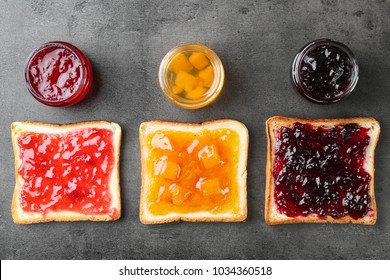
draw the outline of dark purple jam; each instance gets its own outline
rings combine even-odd
[[[368,133],[369,128],[363,128],[355,124],[351,124],[329,128],[321,127],[315,128],[309,124],[295,123],[292,128],[284,127],[276,131],[275,152],[273,175],[275,186],[274,196],[279,212],[291,217],[304,216],[311,214],[316,214],[320,217],[330,216],[336,218],[343,217],[349,215],[355,219],[364,217],[370,210],[371,201],[369,192],[371,177],[365,170],[364,166],[365,158],[365,152],[370,140]]]
[[[293,66],[293,80],[298,91],[311,101],[322,103],[329,103],[336,102],[350,94],[357,82],[358,77],[357,73],[358,69],[356,61],[353,56],[352,52],[343,44],[329,40],[319,40],[308,44],[296,57]]]

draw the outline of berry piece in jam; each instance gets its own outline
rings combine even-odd
[[[330,216],[334,218],[341,218],[349,215],[354,219],[363,218],[371,209],[370,185],[371,176],[365,169],[365,153],[370,141],[369,130],[356,124],[341,125],[330,128],[320,127],[316,128],[309,124],[296,123],[291,127],[283,127],[276,131],[275,140],[273,177],[274,181],[274,198],[279,212],[291,217],[307,216],[311,214],[315,214],[323,218]]]
[[[292,73],[293,81],[298,92],[310,100],[319,103],[331,103],[336,102],[347,96],[351,93],[357,82],[358,78],[358,68],[357,63],[351,51],[344,44],[329,40],[319,40],[311,43],[304,48],[294,59]]]

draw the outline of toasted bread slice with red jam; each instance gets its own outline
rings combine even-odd
[[[265,219],[268,224],[307,223],[342,223],[375,224],[377,217],[377,210],[374,191],[374,153],[380,132],[379,122],[372,118],[322,119],[302,119],[276,116],[268,119],[266,123],[268,143],[268,151],[266,173],[266,190]]]
[[[158,224],[178,221],[201,222],[233,222],[245,220],[247,215],[247,198],[246,181],[247,173],[246,168],[249,137],[247,129],[242,123],[232,120],[217,120],[199,124],[156,121],[142,123],[140,127],[140,137],[142,172],[142,186],[140,204],[140,221],[145,224]]]
[[[31,122],[15,122],[11,124],[13,146],[15,157],[15,171],[16,181],[12,205],[12,215],[15,223],[24,224],[55,221],[80,221],[84,220],[99,221],[117,220],[121,214],[120,190],[119,181],[119,163],[121,136],[121,129],[118,124],[101,121],[86,122],[62,125]]]

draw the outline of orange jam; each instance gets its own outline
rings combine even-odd
[[[168,80],[173,93],[181,96],[186,99],[195,100],[199,99],[207,92],[214,82],[214,70],[212,65],[206,54],[200,51],[189,51],[187,52],[179,53],[174,56],[168,67]]]
[[[172,212],[183,213],[206,211],[213,213],[230,212],[239,213],[237,172],[239,149],[239,136],[235,131],[228,129],[220,129],[218,130],[205,130],[195,133],[179,131],[158,131],[147,135],[147,142],[148,148],[151,152],[146,165],[146,174],[154,174],[147,193],[148,206],[151,213],[155,215],[164,215]]]

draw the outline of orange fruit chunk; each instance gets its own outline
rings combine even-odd
[[[179,73],[180,71],[189,72],[193,70],[193,67],[186,56],[184,54],[180,53],[176,55],[175,55],[170,64],[169,67],[171,70],[172,71],[176,73]]]
[[[180,170],[180,166],[175,162],[168,160],[168,156],[163,156],[155,162],[154,167],[155,174],[169,180],[174,180],[178,178],[179,176]]]
[[[175,81],[175,85],[183,89],[187,92],[189,92],[193,90],[197,85],[197,81],[196,77],[183,71],[180,71],[176,76]]]
[[[157,134],[153,136],[151,143],[154,149],[155,148],[156,148],[164,150],[172,150],[172,145],[168,137],[162,133],[157,133]]]
[[[187,153],[190,154],[192,153],[199,143],[200,143],[198,139],[194,139],[191,144],[191,145],[186,148]]]
[[[170,199],[170,194],[169,189],[165,186],[160,186],[159,189],[158,197],[157,198],[157,202],[168,201],[169,203]]]
[[[203,70],[198,73],[199,77],[203,80],[204,84],[204,86],[209,87],[213,84],[214,78],[214,71],[212,66],[209,66]]]
[[[193,52],[189,58],[190,63],[197,69],[200,70],[209,65],[209,60],[206,56],[206,55],[200,52]]]
[[[176,184],[172,184],[169,188],[169,190],[172,196],[172,203],[179,206],[183,205],[185,201],[192,193],[191,191],[186,188],[183,187]]]
[[[220,185],[218,178],[214,178],[206,179],[202,178],[198,181],[197,186],[197,188],[201,190],[202,194],[206,196],[217,195],[221,194],[221,190]]]
[[[179,87],[174,85],[172,88],[172,92],[175,94],[179,94],[183,92],[184,90],[183,89]]]
[[[187,93],[186,98],[194,100],[200,99],[202,96],[207,90],[207,89],[202,86],[199,86],[197,87],[191,91]]]
[[[207,169],[209,169],[221,164],[222,162],[217,149],[215,146],[216,145],[207,145],[199,151],[198,156],[199,160],[202,162],[203,166]]]

